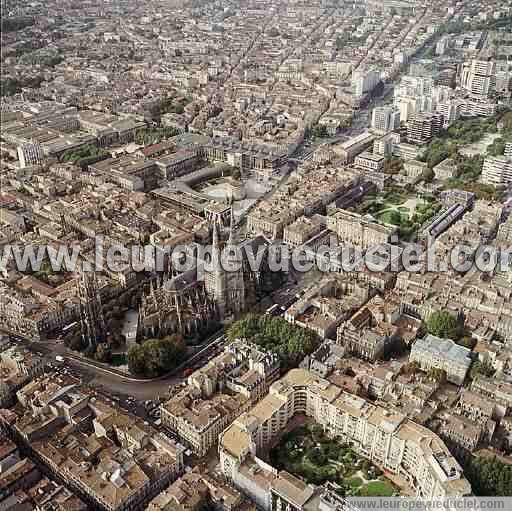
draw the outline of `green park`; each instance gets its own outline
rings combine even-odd
[[[399,227],[401,236],[407,237],[417,230],[425,223],[434,217],[441,210],[441,205],[434,197],[426,195],[419,199],[415,194],[410,194],[405,190],[392,187],[384,190],[381,194],[377,195],[373,194],[367,195],[363,201],[357,206],[357,212],[364,215],[370,215],[376,220],[381,223]]]

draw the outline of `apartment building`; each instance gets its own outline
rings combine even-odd
[[[272,240],[282,237],[284,228],[301,216],[311,217],[316,213],[323,213],[327,205],[336,200],[345,197],[350,201],[353,196],[360,192],[360,178],[351,171],[332,167],[330,168],[319,168],[303,174],[298,175],[295,179],[291,179],[284,185],[269,199],[264,200],[251,210],[247,217],[247,226],[249,231],[255,233],[263,233]]]
[[[485,433],[486,420],[482,423],[475,422],[463,416],[451,413],[443,414],[442,426],[439,429],[439,434],[448,444],[451,448],[452,452],[462,455],[473,452],[484,437]]]
[[[496,239],[500,242],[512,242],[512,216],[509,216],[507,220],[499,225]]]
[[[492,61],[480,60],[475,59],[465,63],[462,72],[461,81],[462,87],[475,96],[488,97],[495,87],[496,62]]]
[[[28,143],[18,146],[17,151],[20,168],[24,168],[28,166],[31,166],[39,164],[43,161],[44,157],[44,153],[41,144],[35,142],[31,142],[33,143]]]
[[[283,241],[290,246],[295,247],[302,245],[322,231],[322,227],[321,223],[305,216],[301,216],[291,224],[284,228]]]
[[[227,345],[224,352],[189,376],[186,387],[161,406],[161,416],[162,424],[177,434],[182,441],[201,457],[217,442],[219,433],[242,413],[247,410],[267,393],[269,386],[279,375],[279,360],[275,354],[264,352],[251,343],[240,340]]]
[[[231,486],[215,478],[206,472],[202,472],[196,467],[193,471],[186,473],[151,501],[146,511],[197,511],[205,507],[212,505],[215,510],[220,511],[236,511],[239,509],[248,509],[249,504],[242,494]]]
[[[431,139],[439,133],[443,125],[443,117],[441,114],[423,113],[419,113],[410,118],[407,123],[407,140],[411,143],[421,145],[428,143]]]
[[[371,126],[372,130],[383,134],[397,130],[400,128],[400,111],[393,106],[386,106],[376,107],[372,112]]]
[[[45,366],[44,360],[29,351],[19,346],[15,346],[0,352],[0,375],[1,379],[0,390],[0,407],[5,407],[11,404],[15,394],[24,384],[43,373]]]
[[[489,156],[485,158],[482,169],[481,180],[482,183],[498,186],[512,184],[512,158],[504,156],[493,157]]]
[[[327,217],[326,224],[327,228],[336,234],[343,242],[357,246],[364,250],[370,247],[390,242],[393,235],[397,233],[397,228],[392,226],[382,225],[365,218],[362,215],[342,209],[338,209],[334,214]]]
[[[181,441],[199,456],[205,456],[210,448],[217,442],[218,436],[238,415],[250,409],[251,401],[246,397],[239,394],[233,395],[218,393],[208,398],[203,398],[201,392],[191,386],[187,386],[160,407],[162,425],[177,434]]]
[[[444,339],[428,334],[422,339],[418,339],[412,347],[409,360],[412,362],[417,362],[423,371],[427,371],[434,368],[444,370],[447,376],[447,380],[458,385],[462,385],[464,381],[471,364],[470,350],[462,346],[458,345],[453,341],[449,339]]]
[[[364,69],[355,71],[352,76],[352,85],[354,89],[354,93],[356,97],[360,97],[367,93],[371,93],[380,81],[380,72],[374,69]]]
[[[496,407],[495,413],[500,417],[507,415],[512,408],[512,384],[507,382],[494,381],[492,378],[481,376],[473,381],[470,388],[473,392],[492,400]]]
[[[351,444],[354,449],[381,467],[404,478],[419,497],[426,498],[465,496],[471,494],[471,487],[462,474],[462,469],[439,437],[428,429],[415,423],[398,413],[390,412],[359,397],[343,391],[335,385],[303,369],[293,369],[271,386],[269,394],[248,413],[242,415],[222,433],[219,439],[220,466],[223,474],[238,488],[267,511],[272,508],[272,490],[278,477],[282,475],[258,458],[258,453],[267,447],[283,430],[294,415],[300,413],[313,418],[328,434],[338,437]],[[305,509],[300,504],[297,509]]]

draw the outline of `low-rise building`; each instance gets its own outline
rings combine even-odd
[[[383,155],[371,153],[372,152],[365,151],[357,156],[354,161],[355,167],[363,170],[367,170],[375,172],[381,172],[384,168],[385,158]]]
[[[434,174],[436,179],[441,180],[446,180],[457,177],[459,174],[458,167],[455,161],[451,158],[446,158],[437,165],[433,167]]]
[[[52,374],[32,381],[17,393],[18,403],[11,410],[0,409],[0,425],[21,442],[45,468],[45,472],[63,482],[91,507],[112,511],[126,511],[142,507],[159,492],[178,477],[183,470],[184,448],[136,417],[114,409],[104,402],[91,395],[90,390],[79,386],[76,379]]]
[[[283,241],[290,246],[295,247],[302,245],[322,231],[322,225],[313,218],[309,218],[302,216],[284,228]]]
[[[461,386],[471,365],[470,350],[462,346],[458,345],[451,339],[444,339],[428,334],[423,338],[418,340],[413,344],[410,356],[410,362],[417,362],[423,371],[427,371],[431,369],[438,369],[446,371],[447,380]]]

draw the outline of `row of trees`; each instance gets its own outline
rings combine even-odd
[[[88,145],[75,149],[73,149],[63,152],[59,158],[61,162],[65,162],[78,163],[86,159],[92,159],[97,157],[101,157],[106,155],[106,151],[94,145]]]
[[[38,88],[43,80],[44,82],[44,77],[40,75],[33,76],[26,76],[22,78],[16,78],[7,76],[1,80],[0,85],[1,96],[11,96],[21,92],[23,88]]]
[[[138,130],[135,135],[135,143],[142,145],[147,145],[157,143],[164,139],[177,135],[178,133],[176,129],[172,127],[168,127],[154,128],[146,127],[148,128],[142,128]]]
[[[246,338],[259,345],[264,349],[278,354],[281,364],[281,369],[284,373],[291,368],[297,367],[304,357],[312,353],[320,343],[319,338],[311,331],[289,323],[282,318],[258,314],[249,314],[232,324],[227,333],[228,337],[231,341],[240,338]]]
[[[150,339],[143,342],[142,344],[134,346],[128,351],[128,366],[131,373],[148,377],[155,377],[170,372],[183,362],[186,356],[186,345],[183,338],[178,335],[173,335],[160,339]]]

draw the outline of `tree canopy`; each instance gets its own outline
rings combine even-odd
[[[474,493],[478,496],[491,496],[496,497],[512,495],[512,465],[506,464],[497,458],[470,457],[464,468],[465,474],[471,484]]]
[[[453,339],[457,337],[459,325],[457,318],[450,313],[445,311],[435,311],[426,319],[426,327],[429,333],[438,337]]]
[[[162,375],[172,370],[176,367],[185,359],[186,353],[186,346],[182,337],[177,335],[173,335],[162,339],[150,339],[139,345],[133,346],[128,353],[128,366],[131,373],[151,377]]]
[[[298,366],[302,359],[307,355],[313,352],[320,343],[320,339],[311,331],[289,323],[283,318],[257,314],[249,314],[231,325],[227,333],[229,339],[233,341],[238,338],[246,338],[267,350],[277,353],[280,359],[282,372]]]

